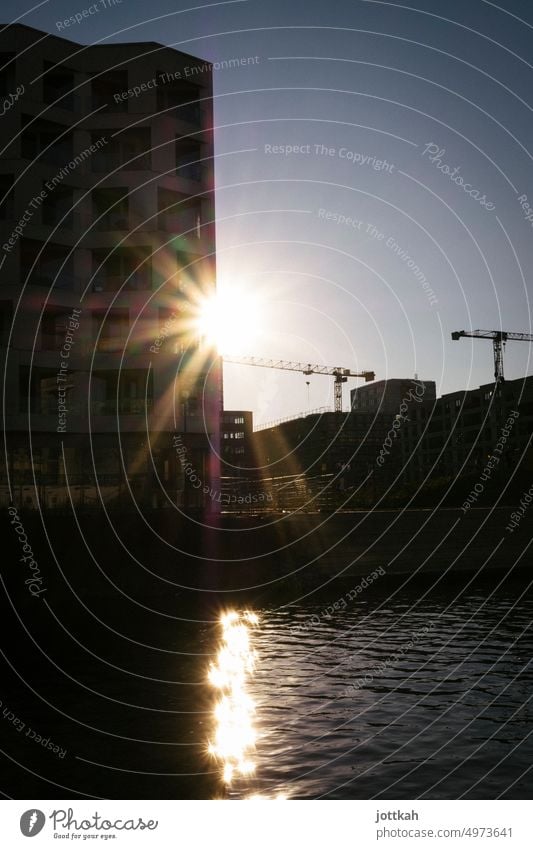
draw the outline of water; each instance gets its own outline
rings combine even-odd
[[[503,587],[493,593],[496,582],[489,587],[461,590],[398,589],[395,594],[372,591],[348,601],[347,590],[327,600],[294,602],[284,609],[258,609],[259,625],[251,630],[251,642],[257,654],[255,669],[247,680],[247,692],[256,704],[254,723],[256,734],[254,777],[234,780],[225,790],[228,798],[242,798],[257,794],[271,798],[281,794],[294,798],[529,798],[532,757],[532,641],[530,629],[533,603],[519,588]],[[340,597],[347,602],[331,615],[324,612]]]
[[[156,613],[98,600],[90,608],[116,630],[96,629],[91,615],[81,616],[78,607],[50,602],[62,615],[53,617],[46,606],[28,608],[27,627],[39,637],[39,650],[18,625],[12,611],[5,612],[6,632],[14,635],[9,646],[11,666],[4,665],[2,702],[24,724],[67,751],[60,760],[4,719],[5,748],[11,764],[7,792],[17,798],[67,798],[198,799],[285,796],[289,799],[531,798],[532,753],[532,595],[526,593],[527,570],[520,581],[512,583],[497,572],[473,586],[468,575],[423,583],[384,576],[356,595],[352,590],[358,579],[299,600],[284,586],[283,597],[249,607],[259,618],[243,617],[244,604],[232,605],[240,618],[219,621],[220,612],[231,607],[225,595],[202,597],[195,606],[171,597],[167,605],[175,616],[158,616],[163,599],[149,600]]]

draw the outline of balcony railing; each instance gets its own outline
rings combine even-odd
[[[125,415],[142,415],[151,410],[153,405],[153,399],[119,399],[118,404],[118,414]],[[101,401],[93,401],[92,408],[93,415],[117,415],[117,401],[115,397],[114,399]]]

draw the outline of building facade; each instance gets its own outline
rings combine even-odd
[[[428,380],[422,380],[416,378],[395,378],[377,381],[354,388],[350,393],[351,407],[352,411],[388,413],[392,415],[400,414],[401,402],[410,401],[414,392],[421,398],[427,401],[434,401],[436,397],[436,385],[434,381]]]
[[[6,379],[6,453],[10,461],[2,482],[2,497],[29,506],[57,507],[70,502],[132,504],[212,509],[212,502],[203,492],[218,480],[217,454],[222,393],[220,364],[212,349],[204,347],[194,324],[203,301],[215,292],[215,245],[211,71],[204,61],[152,42],[87,47],[16,24],[3,28],[0,35],[2,101],[12,103],[2,118],[6,142],[0,155],[0,227],[1,261],[0,336]],[[206,487],[191,488],[184,466],[184,455]]]
[[[448,393],[433,402],[426,401],[414,406],[403,433],[401,445],[405,478],[408,482],[418,484],[430,477],[449,479],[482,475],[491,457],[497,458],[487,478],[506,478],[519,466],[523,469],[532,469],[531,439],[533,432],[533,376],[505,382],[496,390],[494,382],[475,389]]]

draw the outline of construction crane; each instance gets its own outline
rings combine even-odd
[[[224,362],[237,364],[296,371],[305,375],[320,374],[334,377],[334,412],[342,412],[342,385],[347,382],[349,377],[364,378],[365,382],[373,381],[375,377],[374,371],[353,372],[349,369],[338,367],[330,367],[289,361],[250,357],[235,357],[223,356]]]
[[[533,334],[499,331],[472,330],[468,331],[456,331],[451,333],[452,340],[458,340],[462,337],[468,337],[486,339],[492,340],[493,344],[494,362],[494,375],[496,383],[504,382],[504,369],[503,356],[505,345],[508,340],[519,341],[533,342]]]

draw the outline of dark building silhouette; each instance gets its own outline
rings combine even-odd
[[[378,468],[376,461],[392,423],[390,414],[353,412],[349,413],[326,412],[311,414],[256,431],[254,435],[254,453],[263,478],[277,495],[278,503],[284,507],[297,506],[304,502],[320,507],[337,505],[356,495],[359,500],[369,500],[378,486],[382,488],[393,476],[401,459],[399,451],[393,453],[385,468]]]
[[[432,402],[426,401],[412,406],[401,443],[405,480],[419,484],[427,477],[453,478],[478,475],[482,473],[489,458],[495,454],[496,447],[501,443],[501,451],[496,454],[498,461],[490,475],[492,479],[506,477],[519,464],[531,468],[531,452],[528,448],[533,430],[533,376],[501,383],[498,393],[493,383],[483,385],[476,389],[449,393]]]
[[[222,464],[222,472],[229,476],[236,476],[244,470],[249,470],[253,465],[252,443],[253,435],[253,413],[249,411],[232,411],[224,410],[221,417],[220,438],[220,453]]]
[[[354,388],[350,393],[351,407],[353,411],[400,414],[400,408],[404,400],[410,401],[418,386],[417,397],[430,401],[434,401],[436,397],[436,385],[434,381],[415,378],[393,378],[391,379],[377,381]]]
[[[11,491],[22,505],[59,506],[72,500],[84,503],[141,501],[152,506],[168,503],[197,508],[213,506],[201,489],[190,489],[177,448],[183,445],[198,477],[210,487],[218,474],[209,445],[218,442],[221,401],[221,370],[212,350],[203,348],[193,325],[200,301],[215,289],[215,254],[211,72],[208,63],[155,43],[114,44],[86,47],[18,24],[4,27],[0,33],[0,91],[13,103],[2,118],[5,142],[0,158],[0,217],[2,277],[0,336],[6,371],[6,439]],[[10,497],[5,476],[2,489],[4,501]]]

